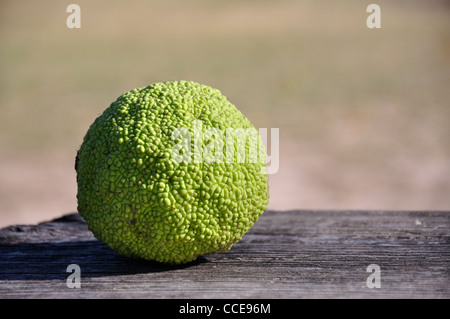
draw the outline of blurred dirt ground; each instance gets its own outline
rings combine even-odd
[[[277,173],[269,176],[271,197],[269,208],[276,209],[450,210],[450,36],[449,1],[377,1],[381,8],[382,29],[368,30],[366,8],[372,1],[344,0],[329,2],[283,0],[279,1],[143,1],[74,1],[81,7],[82,29],[71,30],[66,27],[66,8],[72,1],[43,0],[38,2],[3,0],[0,5],[0,226],[16,223],[34,223],[76,210],[75,154],[89,125],[113,101],[123,92],[155,82],[180,79],[196,81],[218,88],[259,128],[280,128],[280,167]]]

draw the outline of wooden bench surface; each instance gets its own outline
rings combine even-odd
[[[167,266],[152,262],[130,259],[119,255],[95,239],[80,216],[76,213],[36,225],[15,225],[0,229],[0,299],[5,298],[267,298],[271,299],[284,298],[450,298],[449,262],[450,258],[450,212],[330,211],[298,211],[266,211],[244,237],[229,251],[200,257],[195,262],[182,266]],[[81,271],[81,288],[68,288],[67,279],[72,273],[66,271],[69,264],[77,264]],[[379,265],[379,273],[368,272],[367,267],[372,264]],[[380,282],[380,288],[369,288],[370,283]]]

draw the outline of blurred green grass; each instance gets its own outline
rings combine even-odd
[[[82,28],[70,30],[66,26],[68,1],[43,0],[38,2],[3,0],[0,5],[0,147],[3,158],[42,156],[48,158],[48,166],[56,165],[53,154],[75,154],[89,125],[117,96],[130,89],[161,81],[181,79],[197,81],[218,88],[258,127],[279,127],[281,139],[280,172],[272,177],[272,208],[317,208],[448,209],[450,205],[450,89],[450,31],[449,6],[447,1],[376,1],[382,9],[382,29],[371,30],[366,27],[366,8],[370,1],[343,0],[334,2],[302,1],[142,1],[75,1],[81,6]],[[0,200],[7,201],[11,194],[6,184],[0,194]],[[6,207],[13,211],[18,204],[18,200]],[[62,166],[73,169],[69,160]]]

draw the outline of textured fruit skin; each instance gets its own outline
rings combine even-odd
[[[183,127],[194,133],[194,123],[201,121],[203,130],[210,128],[218,128],[223,131],[227,128],[256,128],[218,90],[194,82],[177,81],[152,84],[143,88],[134,89],[122,95],[93,122],[85,136],[76,158],[78,210],[85,220],[95,237],[123,255],[172,264],[188,263],[201,255],[228,250],[245,234],[267,207],[269,197],[267,175],[260,172],[265,170],[265,164],[249,162],[242,163],[234,162],[173,162],[170,154],[177,141],[172,138],[173,129]],[[259,139],[260,152],[266,152]]]

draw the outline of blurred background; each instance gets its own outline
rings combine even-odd
[[[0,0],[0,226],[19,223],[36,223],[76,211],[75,155],[90,124],[123,92],[155,82],[171,80],[190,80],[216,87],[252,121],[257,128],[280,128],[280,166],[277,173],[269,176],[271,198],[269,208],[280,210],[295,209],[450,210],[450,2],[441,0],[413,1],[396,1],[236,0],[155,1],[143,0],[116,1],[58,0],[22,1]],[[70,29],[66,27],[67,7],[71,2],[81,6],[81,29]],[[381,6],[381,29],[368,29],[366,8],[371,2]]]

